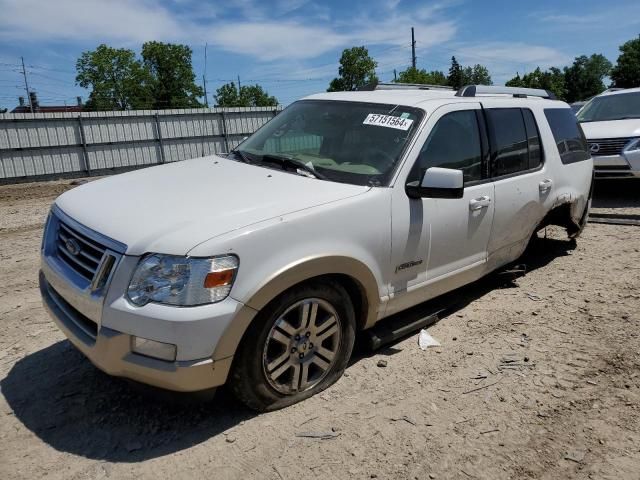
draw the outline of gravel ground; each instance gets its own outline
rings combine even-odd
[[[526,275],[514,280],[504,275],[494,275],[452,294],[457,306],[429,331],[443,346],[420,351],[416,334],[373,354],[360,351],[339,383],[304,403],[273,413],[257,415],[243,408],[222,388],[214,399],[169,395],[105,375],[93,367],[64,338],[42,309],[37,288],[38,252],[44,218],[54,197],[71,186],[69,181],[0,186],[0,478],[132,478],[264,478],[278,480],[314,476],[326,478],[455,479],[549,478],[640,479],[640,227],[591,223],[576,243],[566,240],[562,231],[550,229],[521,260],[529,267]],[[594,204],[596,212],[640,218],[640,183],[599,183]],[[300,437],[305,433],[324,433],[325,439]]]

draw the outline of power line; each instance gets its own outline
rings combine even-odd
[[[29,71],[30,75],[35,75],[49,80],[54,81],[67,85],[71,82],[69,80],[59,79],[61,78],[54,77],[37,72]]]

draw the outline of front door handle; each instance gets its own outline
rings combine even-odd
[[[552,188],[553,182],[551,179],[545,179],[539,183],[539,192],[544,193],[548,191]]]
[[[469,209],[472,211],[482,210],[481,209],[489,207],[491,203],[491,198],[488,196],[484,196],[470,200],[469,205]]]

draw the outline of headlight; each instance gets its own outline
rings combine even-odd
[[[230,255],[208,258],[194,258],[156,254],[152,254],[143,258],[137,266],[128,288],[128,298],[134,305],[143,306],[150,302],[182,306],[192,306],[218,302],[224,300],[230,292],[238,266],[238,257]]]
[[[640,138],[635,138],[637,139],[634,139],[630,142],[624,147],[623,152],[627,152],[636,151],[640,150]]]

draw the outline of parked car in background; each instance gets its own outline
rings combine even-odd
[[[615,89],[609,90],[589,100],[579,112],[577,116],[585,133],[594,162],[595,174],[597,178],[629,178],[640,177],[640,88],[632,89]]]
[[[588,101],[579,101],[577,102],[571,103],[570,106],[572,110],[576,115],[580,110],[587,102]]]
[[[69,340],[103,371],[176,391],[196,391],[229,383],[238,398],[251,408],[262,411],[284,407],[317,393],[340,378],[349,361],[357,331],[374,327],[380,320],[476,280],[520,257],[535,232],[549,224],[563,226],[572,238],[580,234],[587,221],[592,181],[592,162],[582,130],[568,105],[544,90],[498,87],[470,86],[457,92],[409,86],[403,89],[324,93],[296,101],[230,153],[167,164],[98,180],[66,192],[55,201],[45,227],[39,288],[46,308]]]

